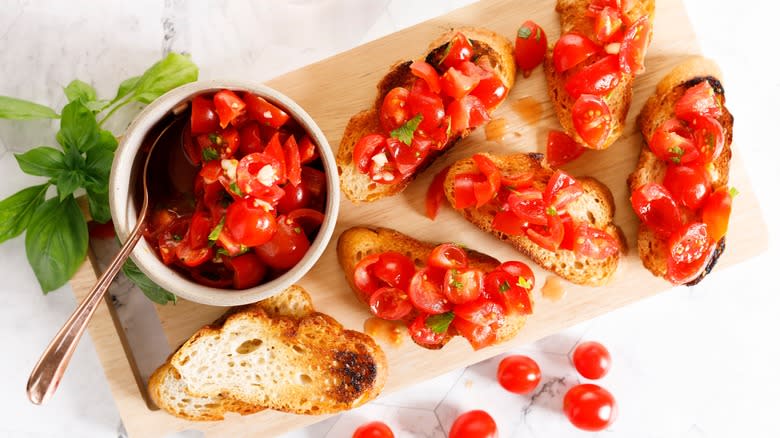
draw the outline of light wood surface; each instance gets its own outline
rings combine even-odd
[[[688,56],[699,53],[698,43],[681,0],[658,1],[654,37],[646,60],[647,70],[635,83],[635,96],[623,136],[606,152],[588,152],[565,168],[575,175],[593,175],[609,186],[617,203],[616,222],[622,227],[631,247],[612,283],[602,288],[579,287],[563,282],[567,296],[556,303],[542,299],[539,289],[549,274],[537,268],[536,309],[525,330],[514,341],[474,353],[461,337],[437,352],[416,347],[408,338],[399,348],[383,344],[389,359],[390,373],[385,392],[390,392],[489,357],[670,288],[668,283],[651,275],[642,266],[635,249],[637,221],[629,205],[625,180],[635,165],[642,139],[635,126],[636,115],[663,75]],[[487,141],[481,128],[425,172],[403,194],[371,204],[353,205],[342,196],[341,211],[333,241],[313,270],[299,283],[311,293],[318,311],[329,313],[348,328],[361,330],[370,313],[354,298],[337,262],[335,244],[337,236],[348,227],[359,225],[378,225],[390,227],[419,238],[434,241],[455,241],[504,260],[527,260],[508,246],[476,229],[445,205],[435,223],[424,217],[424,195],[432,176],[448,163],[482,150],[499,154],[517,151],[543,152],[548,130],[558,128],[541,69],[537,69],[529,79],[520,77],[505,103],[493,115],[506,121],[504,141]],[[550,42],[558,39],[559,27],[554,0],[527,2],[493,0],[477,3],[269,81],[269,85],[292,97],[318,122],[335,150],[338,146],[344,126],[351,115],[369,106],[375,97],[375,85],[395,61],[419,57],[430,42],[450,27],[468,25],[487,27],[512,39],[522,21],[531,17],[546,30]],[[131,437],[153,437],[188,428],[204,430],[208,436],[273,436],[326,418],[297,416],[265,411],[245,418],[232,417],[221,423],[188,423],[147,407],[133,371],[132,355],[123,348],[123,333],[114,322],[109,306],[102,306],[90,329],[124,423]],[[767,246],[767,229],[739,157],[739,132],[737,132],[730,182],[742,193],[735,201],[726,251],[709,281],[717,281],[717,272],[762,252]],[[176,306],[157,306],[163,329],[173,350],[199,328],[219,316],[225,310],[181,301]],[[528,95],[541,103],[537,121],[532,123],[517,112],[514,103]],[[91,286],[96,275],[88,262],[72,282],[79,295]],[[724,78],[728,106],[730,77]]]

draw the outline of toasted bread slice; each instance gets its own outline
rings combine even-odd
[[[326,315],[314,312],[300,318],[272,315],[261,306],[252,305],[231,314],[220,324],[204,327],[197,332],[171,357],[170,363],[184,380],[188,394],[200,397],[213,397],[222,396],[252,405],[299,414],[317,414],[332,413],[356,407],[376,397],[383,388],[387,373],[386,357],[370,336],[361,333],[344,329],[337,321]]]
[[[415,78],[410,71],[411,61],[396,63],[377,85],[378,93],[372,108],[358,113],[351,118],[345,128],[336,158],[341,181],[341,188],[347,198],[354,202],[370,202],[402,192],[416,176],[425,169],[439,156],[456,144],[458,140],[469,135],[472,130],[466,130],[459,137],[454,137],[439,151],[432,151],[415,171],[412,175],[394,184],[380,184],[375,182],[366,174],[361,173],[353,164],[353,151],[358,141],[366,135],[382,132],[379,120],[379,112],[385,95],[394,87],[410,87]],[[426,54],[419,57],[436,66],[445,55],[448,43],[458,31],[472,41],[476,57],[487,57],[494,70],[509,90],[513,87],[515,79],[515,65],[512,45],[508,39],[489,30],[475,27],[460,27],[443,34],[431,44]]]
[[[377,228],[353,227],[343,232],[339,238],[337,249],[339,261],[345,273],[347,280],[358,299],[367,304],[368,297],[361,293],[354,284],[353,275],[356,266],[365,256],[390,251],[395,251],[405,255],[412,259],[418,267],[424,266],[431,252],[438,244],[420,241],[397,231],[385,228]],[[496,332],[496,343],[504,342],[515,337],[525,324],[526,316],[522,315],[508,315],[503,326]],[[473,250],[466,249],[469,260],[469,265],[487,272],[494,270],[501,262],[487,255]],[[445,338],[440,344],[434,345],[418,344],[426,348],[433,349],[440,349],[457,334],[452,325]],[[417,315],[414,311],[407,319],[412,319]]]
[[[201,397],[191,395],[186,390],[186,385],[177,370],[167,361],[151,375],[148,385],[150,395],[157,406],[176,416],[193,421],[211,421],[222,420],[226,412],[234,412],[243,415],[251,414],[263,410],[263,406],[250,404],[221,395]],[[310,296],[302,288],[293,285],[282,293],[254,304],[233,309],[226,314],[223,318],[249,308],[256,307],[263,309],[266,313],[275,317],[282,316],[301,318],[314,311]]]
[[[553,62],[553,43],[548,48],[544,64],[544,68],[548,86],[548,92],[558,118],[565,132],[583,146],[590,147],[577,133],[572,123],[572,111],[575,101],[565,89],[565,84],[571,76],[599,60],[599,56],[594,56],[569,70],[561,73],[556,72]],[[616,141],[622,133],[625,125],[625,121],[632,99],[634,78],[630,75],[622,75],[621,79],[615,88],[603,98],[611,111],[611,121],[610,134],[600,149],[606,149]],[[587,15],[590,0],[558,0],[556,11],[560,14],[561,35],[573,31],[585,35],[593,41],[597,41],[593,26],[593,18]],[[627,15],[633,21],[646,14],[652,24],[655,10],[655,0],[636,0]]]
[[[650,150],[648,143],[656,129],[663,123],[674,116],[674,105],[686,90],[705,80],[709,82],[719,99],[724,111],[719,121],[724,129],[724,149],[720,156],[713,162],[712,181],[714,190],[728,184],[730,160],[732,155],[731,146],[733,135],[733,117],[725,106],[725,94],[720,80],[721,74],[717,65],[711,60],[701,57],[692,57],[677,66],[659,82],[655,94],[650,97],[638,117],[638,125],[644,139],[636,168],[628,179],[630,193],[649,182],[662,183],[668,166]],[[667,242],[658,236],[644,224],[640,224],[638,232],[638,251],[644,266],[656,276],[664,277],[667,272]],[[713,269],[725,247],[725,236],[718,244],[703,273],[699,277],[686,284],[691,285],[698,283]]]
[[[607,232],[619,242],[621,249],[617,255],[600,260],[579,256],[573,251],[561,249],[554,252],[541,247],[529,239],[525,234],[515,235],[508,235],[493,229],[492,224],[499,207],[494,201],[478,208],[455,209],[477,227],[510,244],[545,269],[549,270],[574,283],[595,286],[606,284],[617,269],[621,253],[625,251],[625,240],[621,231],[612,221],[615,209],[614,199],[610,191],[605,185],[593,178],[578,178],[584,190],[584,194],[567,206],[566,210],[572,218],[578,221],[586,221],[595,227]],[[540,154],[519,154],[503,156],[484,155],[494,162],[501,171],[510,174],[534,172],[534,187],[544,191],[553,170],[544,163]],[[455,176],[461,173],[479,173],[473,158],[466,158],[454,163],[450,168],[444,182],[445,195],[454,209],[454,186]]]

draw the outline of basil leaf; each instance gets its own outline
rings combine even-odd
[[[99,113],[111,105],[111,101],[105,100],[96,100],[94,101],[85,102],[85,106],[91,111],[95,113]]]
[[[18,164],[22,171],[30,175],[50,177],[57,177],[65,168],[65,160],[63,152],[57,149],[50,147],[42,146],[30,150],[22,154],[14,154]]]
[[[112,150],[102,147],[96,147],[91,149],[87,152],[84,167],[84,183],[87,188],[94,186],[95,191],[106,192],[108,187],[108,180],[114,155]]]
[[[61,172],[56,181],[57,190],[60,201],[64,201],[68,196],[73,194],[75,190],[82,186],[83,178],[80,172],[75,170],[68,170]]]
[[[169,302],[176,303],[177,297],[173,294],[162,288],[150,280],[137,266],[130,258],[125,263],[122,268],[123,273],[152,301],[158,304],[164,305]]]
[[[94,88],[90,85],[82,81],[75,79],[68,84],[63,90],[69,102],[79,100],[85,103],[95,101],[97,98],[97,94]]]
[[[44,292],[47,293],[64,285],[73,275],[83,262],[87,254],[88,242],[88,232],[86,222],[74,198],[70,196],[61,202],[56,198],[52,198],[46,201],[35,210],[27,230],[25,242],[27,258]]]
[[[454,313],[450,311],[442,314],[432,315],[427,317],[425,321],[425,325],[433,331],[434,333],[441,334],[446,332],[450,324],[454,319]]]
[[[131,99],[135,100],[142,103],[149,103],[168,91],[183,84],[195,81],[198,77],[198,69],[188,56],[174,53],[170,53],[167,57],[156,63],[143,74],[138,81],[135,88],[132,92]]]
[[[406,144],[407,145],[411,145],[414,133],[421,122],[423,118],[422,114],[417,114],[416,116],[409,120],[404,124],[397,128],[391,131],[391,136]]]
[[[0,243],[19,235],[27,228],[31,218],[36,209],[43,203],[49,184],[44,184],[26,188],[5,199],[0,202]]]
[[[55,119],[60,117],[54,110],[46,106],[23,100],[5,96],[0,96],[0,118],[5,119],[23,120],[38,119]]]
[[[107,189],[103,191],[95,191],[88,187],[86,188],[90,214],[93,220],[100,223],[107,223],[111,218],[110,209],[108,199],[108,193]]]
[[[224,226],[225,220],[225,216],[223,216],[220,221],[210,233],[208,236],[208,240],[210,241],[214,241],[218,240],[219,236],[221,233]]]
[[[100,136],[98,125],[93,112],[88,109],[81,101],[76,100],[68,104],[63,108],[60,126],[60,130],[57,135],[57,139],[67,153],[69,149],[74,149],[80,152],[85,152],[98,143]]]
[[[142,76],[136,76],[125,80],[120,84],[116,95],[112,102],[116,102],[118,101],[136,88]]]
[[[101,130],[99,133],[98,143],[97,146],[113,151],[117,149],[118,143],[117,139],[109,130]]]

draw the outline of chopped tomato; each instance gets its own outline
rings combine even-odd
[[[323,211],[327,193],[326,190],[326,180],[325,173],[309,166],[302,166],[302,183],[307,189],[311,195],[311,201],[309,202],[309,206]]]
[[[426,193],[426,216],[433,221],[436,217],[439,209],[445,197],[444,182],[450,167],[448,166],[438,172],[433,179]]]
[[[619,65],[618,58],[616,55],[607,55],[601,59],[581,69],[572,75],[567,81],[565,85],[566,91],[575,99],[584,94],[603,96],[605,95],[617,86],[622,76]]]
[[[443,291],[448,300],[455,304],[460,304],[472,301],[479,297],[483,289],[484,276],[484,272],[478,269],[473,268],[471,269],[449,269],[445,274],[443,282]]]
[[[236,289],[246,289],[260,284],[265,276],[267,269],[258,256],[250,252],[239,256],[225,259],[225,264],[228,265],[233,272],[233,287]]]
[[[440,66],[444,67],[444,69],[459,65],[462,61],[470,60],[474,54],[472,44],[462,33],[458,32],[447,45],[443,59],[440,62]]]
[[[310,244],[305,234],[299,225],[282,215],[277,218],[277,232],[273,234],[271,240],[259,246],[254,247],[255,252],[265,264],[275,269],[288,269],[296,265],[303,257],[309,249]]]
[[[504,210],[499,210],[494,216],[491,227],[495,230],[510,235],[519,235],[524,232],[527,222],[525,222],[516,215],[511,210],[508,209]]]
[[[509,194],[507,201],[509,208],[514,215],[524,224],[547,225],[546,210],[542,192],[533,188],[524,188],[526,189],[516,190]]]
[[[282,140],[280,137],[279,133],[272,135],[265,149],[264,153],[277,161],[280,165],[280,170],[278,174],[278,179],[277,184],[283,184],[287,179],[286,171],[287,169],[285,154],[282,148]]]
[[[704,116],[699,117],[693,117],[690,126],[693,131],[693,139],[695,146],[699,153],[698,162],[704,164],[712,161],[718,158],[724,149],[725,143],[725,134],[722,126],[715,118]]]
[[[622,72],[635,75],[643,73],[645,69],[644,64],[645,55],[650,41],[650,35],[652,26],[647,16],[642,16],[631,24],[624,35],[619,52],[619,61]]]
[[[422,60],[416,60],[410,65],[410,69],[413,75],[424,80],[427,84],[430,90],[434,93],[439,93],[441,89],[438,73],[433,66]]]
[[[283,166],[279,161],[267,154],[263,153],[253,153],[243,157],[239,162],[236,172],[237,178],[237,185],[243,193],[255,197],[263,197],[268,193],[269,189],[279,183],[284,172]]]
[[[562,220],[558,214],[547,214],[547,226],[543,228],[539,227],[539,228],[532,227],[527,229],[526,232],[530,240],[542,247],[550,251],[555,251],[559,248],[564,236],[564,232]]]
[[[461,99],[452,101],[447,108],[447,112],[451,117],[451,128],[453,133],[460,133],[466,129],[480,126],[491,119],[483,103],[479,99],[472,95],[468,95]]]
[[[465,269],[468,265],[468,258],[464,249],[456,245],[448,243],[444,243],[439,245],[433,249],[427,261],[428,265],[444,269]]]
[[[199,171],[198,176],[203,179],[204,184],[212,184],[218,182],[220,177],[223,175],[223,171],[221,163],[219,160],[210,160],[212,161],[205,162]]]
[[[620,31],[623,25],[622,15],[620,11],[612,7],[607,6],[601,9],[601,10],[595,18],[594,25],[594,30],[599,41],[606,43],[615,41],[620,36]]]
[[[402,87],[397,87],[390,90],[384,98],[380,111],[379,121],[382,127],[387,134],[404,124],[412,116],[409,112],[407,105],[409,94],[409,90]]]
[[[558,169],[553,174],[548,181],[543,197],[544,202],[555,210],[555,215],[559,211],[564,209],[570,203],[574,201],[584,193],[582,186],[578,181],[563,171]]]
[[[300,160],[299,149],[294,137],[291,134],[286,141],[283,148],[286,167],[286,173],[289,183],[298,186],[301,182],[301,164]]]
[[[371,295],[369,299],[369,308],[373,314],[380,318],[387,320],[400,320],[407,316],[413,309],[413,307],[406,294],[402,289],[391,287],[382,287],[375,290]]]
[[[523,188],[530,186],[535,176],[535,172],[531,171],[526,172],[516,173],[506,175],[502,173],[501,181],[501,185],[510,189],[515,190]]]
[[[177,258],[176,253],[176,249],[184,239],[188,229],[188,218],[178,218],[171,221],[167,228],[158,234],[157,240],[157,244],[160,256],[164,264],[170,265],[176,262]]]
[[[406,177],[412,175],[427,154],[427,149],[416,137],[410,146],[393,137],[386,138],[386,146],[389,153],[389,157],[395,168],[402,177]]]
[[[277,206],[278,213],[286,214],[294,210],[309,206],[311,198],[311,193],[304,184],[296,185],[288,184],[283,187],[284,195],[280,200]]]
[[[193,248],[188,241],[181,241],[176,247],[175,251],[177,260],[185,266],[190,267],[196,267],[210,260],[214,254],[214,249],[211,247]]]
[[[301,164],[306,164],[313,161],[318,158],[319,155],[316,147],[314,143],[308,135],[304,135],[298,144],[299,146],[299,152]]]
[[[726,235],[732,206],[733,195],[731,190],[724,186],[712,193],[706,200],[703,205],[701,213],[702,220],[707,226],[708,233],[715,242],[717,242]]]
[[[233,91],[227,90],[221,90],[215,94],[214,99],[215,109],[219,119],[220,127],[224,129],[238,117],[245,112],[246,105]]]
[[[428,316],[421,312],[408,327],[409,333],[415,343],[426,346],[430,346],[439,345],[445,339],[446,331],[439,333],[433,331],[426,323]]]
[[[189,273],[196,282],[209,287],[218,288],[227,288],[234,284],[234,274],[225,264],[219,263],[207,262],[194,268],[187,269]]]
[[[496,333],[497,327],[492,325],[481,325],[473,323],[465,319],[456,316],[453,321],[452,325],[460,335],[467,339],[467,340],[475,351],[491,345],[496,341]]]
[[[371,166],[373,157],[382,151],[386,143],[386,139],[383,135],[377,134],[370,134],[361,138],[356,145],[353,154],[353,163],[358,170],[363,173],[367,173]]]
[[[582,223],[577,226],[573,240],[573,251],[577,254],[582,256],[600,260],[616,255],[620,251],[620,246],[615,238],[604,231],[584,223]]]
[[[194,135],[207,134],[216,131],[219,127],[219,122],[213,100],[202,96],[195,96],[192,101],[192,108],[190,118],[191,133]]]
[[[287,218],[303,228],[304,232],[307,236],[313,237],[323,223],[325,217],[323,213],[317,210],[306,208],[301,208],[294,210],[287,214]]]
[[[695,211],[699,209],[710,192],[711,186],[711,179],[709,173],[701,167],[695,166],[679,165],[681,166],[668,166],[666,172],[664,179],[663,184],[667,189],[678,204],[689,208]]]
[[[477,203],[474,191],[474,184],[485,180],[484,176],[480,174],[472,174],[466,173],[456,175],[454,183],[454,208],[459,209],[472,207]]]
[[[546,152],[547,160],[550,166],[557,167],[565,164],[578,158],[585,150],[585,149],[564,132],[556,130],[553,130],[548,133],[547,147]]]
[[[247,92],[242,95],[243,99],[246,104],[246,109],[248,116],[258,121],[262,124],[268,125],[274,128],[278,128],[285,124],[290,118],[286,112],[262,98],[252,93]]]
[[[191,219],[188,232],[189,244],[192,248],[198,249],[207,246],[209,242],[208,237],[212,229],[212,223],[210,215],[206,211],[200,210],[194,213]]]
[[[373,254],[363,257],[356,265],[353,274],[353,281],[357,289],[363,293],[367,302],[369,296],[379,287],[379,281],[374,272],[374,267],[379,261],[379,254]]]
[[[721,117],[723,113],[723,109],[721,104],[716,95],[715,91],[708,80],[703,80],[696,85],[687,89],[683,95],[677,102],[674,107],[675,115],[682,120],[690,121],[697,116],[705,116],[717,119]]]
[[[487,326],[495,324],[499,325],[503,324],[505,315],[505,309],[499,304],[485,298],[479,298],[465,303],[459,304],[454,307],[453,312],[455,316],[472,323],[483,326]]]
[[[693,140],[690,130],[677,118],[671,118],[665,122],[655,130],[649,144],[650,148],[655,155],[662,160],[676,164],[684,164],[696,161],[699,157],[700,153]]]
[[[516,65],[523,73],[524,77],[528,77],[533,69],[537,66],[542,63],[547,50],[547,38],[543,29],[533,21],[527,20],[519,28],[516,35],[514,52]]]
[[[572,31],[561,36],[555,45],[553,51],[553,62],[556,72],[561,73],[574,67],[600,51],[600,46],[583,35]]]
[[[484,107],[488,110],[494,109],[498,104],[502,102],[507,95],[509,91],[508,87],[503,82],[495,73],[491,72],[490,77],[481,79],[479,83],[475,89],[471,91],[470,95],[475,97],[481,101]]]
[[[601,149],[604,145],[611,131],[612,121],[612,116],[609,108],[604,100],[600,97],[587,94],[583,94],[579,96],[572,109],[572,119],[575,131],[589,147],[596,149]]]
[[[486,297],[503,305],[507,315],[516,314],[530,314],[532,310],[531,304],[527,289],[518,285],[517,278],[509,273],[501,270],[496,270],[486,275],[484,280]]]
[[[438,269],[429,267],[417,272],[412,278],[409,289],[409,296],[415,308],[423,312],[431,314],[440,314],[449,311],[452,306],[441,292],[441,288],[443,277],[443,272]]]
[[[233,202],[227,209],[224,226],[237,243],[248,247],[261,245],[269,241],[276,232],[277,228],[277,224],[274,215],[261,206],[255,206],[254,200],[248,198]]]
[[[678,230],[683,224],[683,220],[679,209],[674,199],[668,190],[660,184],[654,183],[647,183],[634,191],[631,195],[631,199],[632,207],[643,223],[644,223],[651,229],[663,237],[666,237]]]
[[[478,208],[488,203],[495,195],[498,191],[501,185],[501,171],[490,159],[483,155],[479,154],[475,154],[472,158],[477,166],[480,172],[486,177],[486,181],[474,182],[474,191],[476,202],[476,207]]]
[[[422,118],[417,129],[427,133],[432,132],[441,127],[445,117],[445,108],[441,96],[432,92],[428,87],[424,80],[417,79],[414,84],[409,94],[406,104],[410,118],[421,114]]]
[[[443,93],[455,99],[461,99],[475,89],[480,82],[479,78],[470,77],[454,68],[455,67],[450,67],[444,74],[442,77],[442,84],[441,84]]]
[[[373,267],[373,272],[375,276],[389,286],[405,290],[408,289],[411,279],[415,273],[415,266],[413,261],[408,257],[397,252],[390,251],[383,253],[379,256],[379,261]]]
[[[527,264],[517,261],[509,261],[501,264],[498,269],[508,273],[514,277],[516,283],[521,287],[529,291],[533,289],[535,284],[535,277],[533,272]]]
[[[242,125],[239,129],[239,136],[240,140],[239,147],[239,154],[242,156],[257,152],[263,152],[265,146],[261,136],[259,123],[253,120]]]
[[[698,222],[694,222],[689,224],[672,235],[668,242],[670,259],[678,263],[685,263],[689,264],[705,256],[706,255],[712,241],[708,233],[706,224]]]

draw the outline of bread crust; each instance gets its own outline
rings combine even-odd
[[[473,130],[467,130],[457,137],[453,137],[440,151],[431,151],[424,161],[420,164],[413,174],[394,184],[380,184],[372,181],[368,175],[361,173],[352,163],[352,154],[358,141],[366,135],[382,132],[379,120],[379,112],[385,95],[394,87],[410,87],[415,78],[409,68],[412,60],[395,63],[377,85],[377,95],[372,107],[358,113],[351,117],[346,126],[336,156],[336,160],[341,182],[341,188],[347,198],[354,202],[370,202],[396,194],[402,191],[422,172],[440,156],[450,149],[461,139],[469,135]],[[426,53],[419,58],[437,64],[434,60],[441,56],[448,43],[456,33],[460,32],[473,42],[476,57],[486,56],[499,77],[509,90],[513,87],[515,80],[515,67],[512,44],[508,39],[490,30],[474,27],[458,27],[450,30],[431,42]]]

